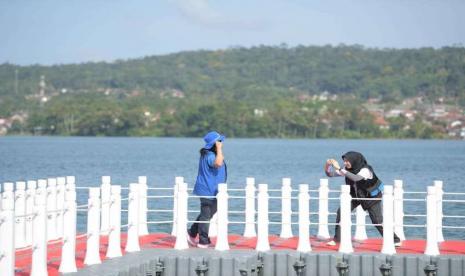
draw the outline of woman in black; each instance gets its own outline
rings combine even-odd
[[[350,185],[350,193],[353,198],[381,198],[384,185],[380,179],[378,178],[373,169],[367,162],[365,158],[361,153],[353,151],[349,151],[342,156],[345,168],[341,169],[338,162],[333,159],[328,159],[325,165],[325,172],[328,177],[340,176],[344,176],[346,185]],[[373,224],[382,224],[383,220],[382,211],[382,205],[381,200],[359,200],[353,199],[351,203],[351,210],[353,210],[360,205],[361,205],[364,210],[367,211]],[[329,242],[328,245],[334,245],[340,241],[340,229],[339,225],[340,219],[340,207],[337,212],[334,240]],[[396,246],[400,246],[401,242],[398,236],[394,233],[394,241]],[[381,235],[383,235],[383,226],[376,226]],[[330,170],[332,166],[335,170]]]

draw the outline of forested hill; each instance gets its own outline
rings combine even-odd
[[[105,62],[66,65],[21,67],[10,64],[0,64],[0,117],[10,116],[20,111],[36,115],[46,116],[47,106],[66,100],[70,102],[75,101],[84,94],[99,101],[111,102],[126,111],[135,106],[142,108],[144,102],[152,113],[164,114],[163,106],[171,106],[175,111],[179,106],[175,98],[182,102],[183,107],[197,109],[206,104],[220,101],[243,105],[252,111],[256,109],[271,111],[278,102],[320,94],[324,92],[362,101],[371,98],[380,98],[382,102],[395,103],[410,97],[421,96],[432,101],[441,96],[457,104],[465,107],[465,48],[460,47],[409,49],[369,49],[358,46],[289,47],[282,45],[274,47],[233,48],[224,50],[184,52],[161,56],[153,56],[130,60],[121,60],[109,63]],[[44,76],[45,94],[49,96],[45,105],[32,96],[39,93],[40,76]],[[167,95],[171,95],[169,102],[160,106],[149,102],[157,99],[162,103]],[[101,132],[79,132],[74,124],[74,132],[67,134],[93,135]],[[287,135],[307,136],[308,132],[298,130]],[[197,135],[195,131],[170,133],[174,135]],[[148,131],[156,135],[171,135],[165,131]],[[144,98],[138,103],[127,103],[135,100],[128,97]],[[246,136],[252,132],[244,129],[238,136]],[[29,120],[26,131],[36,127]],[[44,122],[35,122],[43,129],[48,129]],[[55,127],[52,134],[64,134]],[[267,133],[260,132],[253,135],[269,136]],[[269,135],[287,136],[278,132]],[[73,114],[74,122],[79,115]],[[105,99],[104,94],[114,98]],[[37,104],[34,108],[34,98]]]

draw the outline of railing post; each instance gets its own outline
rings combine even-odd
[[[356,229],[354,239],[357,240],[362,241],[367,239],[366,226],[366,211],[364,210],[363,209],[361,205],[359,205],[356,209]]]
[[[99,248],[100,248],[100,203],[100,188],[95,187],[93,188],[89,188],[88,210],[87,221],[87,232],[86,253],[85,257],[84,264],[88,265],[99,264],[101,263]]]
[[[22,181],[16,183],[16,189],[14,193],[14,197],[15,229],[15,248],[21,248],[27,246],[26,235],[25,215],[26,213],[26,183]]]
[[[180,250],[189,248],[187,241],[187,223],[188,219],[187,210],[188,202],[187,183],[178,183],[178,190],[177,195],[178,199],[177,204],[177,216],[176,220],[177,228],[175,247],[173,248]]]
[[[255,190],[256,192],[255,185],[255,179],[251,177],[247,177],[246,180],[245,197],[246,195],[245,204],[245,222],[244,237],[256,237],[255,224]]]
[[[329,194],[328,179],[320,179],[319,196],[319,209],[318,213],[319,221],[318,232],[317,237],[324,240],[330,238],[328,227],[328,218],[329,214],[328,207],[328,200]]]
[[[25,237],[27,246],[32,245],[33,235],[33,219],[34,217],[33,212],[35,211],[34,204],[34,199],[36,192],[37,182],[35,181],[27,181],[26,200],[26,214],[29,214],[26,218],[26,228]]]
[[[64,227],[62,251],[60,267],[58,272],[65,273],[77,272],[76,262],[75,258],[76,246],[76,224],[77,214],[76,193],[74,189],[70,189],[66,191],[65,198],[65,209],[63,215],[63,220],[65,227]]]
[[[56,230],[57,238],[59,238],[63,237],[63,227],[64,219],[63,221],[64,209],[65,198],[66,186],[66,178],[64,177],[58,177],[57,179],[56,200],[56,209],[58,210],[56,214],[57,232]]]
[[[40,276],[47,275],[47,207],[46,203],[47,197],[46,184],[46,180],[40,179],[38,182],[38,188],[34,199],[35,205],[34,209],[35,215],[33,218],[33,228],[32,261],[31,276]]]
[[[57,189],[56,186],[57,182],[55,178],[48,178],[47,183],[48,181],[47,194],[47,209],[49,212],[47,215],[47,239],[48,241],[56,239],[57,235],[56,234],[57,223],[56,218],[57,202],[56,193]]]
[[[310,214],[309,212],[310,198],[307,184],[300,184],[299,187],[298,203],[299,205],[299,237],[297,250],[304,253],[312,251],[310,243],[310,233],[309,229],[310,225]]]
[[[426,220],[427,224],[427,239],[426,244],[425,255],[435,256],[440,254],[437,239],[437,209],[436,186],[428,186],[427,189],[426,206],[427,204],[427,216]]]
[[[282,221],[280,237],[283,238],[289,238],[293,237],[291,223],[292,209],[291,202],[292,190],[291,183],[291,179],[289,178],[283,178],[282,181],[282,190],[281,188],[282,196],[282,205],[281,203],[282,211],[281,210],[282,217]]]
[[[140,220],[141,216],[139,216],[140,212],[139,211],[142,205],[139,200],[141,199],[139,192],[144,189],[141,185],[140,178],[138,183],[131,183],[130,186],[128,209],[128,225],[127,240],[125,250],[127,252],[133,252],[140,251],[139,238],[140,231],[139,230],[139,226],[141,225]]]
[[[383,244],[381,252],[385,254],[391,255],[396,253],[394,242],[394,219],[393,215],[394,211],[393,200],[393,186],[389,185],[385,185],[382,199],[383,209]]]
[[[217,239],[215,249],[220,251],[229,250],[228,231],[228,199],[229,197],[227,191],[227,184],[218,184],[217,205],[217,215],[218,213],[217,220]]]
[[[182,177],[175,177],[175,184],[173,190],[173,222],[171,235],[174,236],[176,236],[177,232],[177,220],[178,210],[177,212],[178,206],[178,198],[179,184],[185,183],[184,182],[184,178]]]
[[[0,224],[0,269],[1,275],[10,276],[16,275],[15,274],[15,220],[13,183],[4,183],[4,191],[1,195]]]
[[[101,193],[101,226],[100,230],[102,235],[109,235],[110,229],[110,217],[111,195],[111,177],[109,176],[102,176]]]
[[[339,252],[344,253],[352,253],[353,249],[351,237],[351,227],[352,223],[351,218],[351,202],[352,198],[350,194],[350,185],[341,185],[340,206],[340,229],[341,233],[340,237],[341,239],[340,241]]]
[[[147,235],[149,234],[147,224],[147,192],[148,188],[147,181],[147,177],[145,176],[139,176],[138,179],[139,187],[138,191],[138,195],[139,199],[138,200],[139,204],[138,209],[139,214],[138,222],[139,220],[138,231],[138,235],[140,236]]]
[[[110,209],[110,230],[108,240],[108,247],[106,257],[109,258],[113,258],[122,256],[121,245],[121,186],[113,185],[111,187],[111,195],[110,202],[111,200]]]
[[[404,224],[403,220],[404,216],[403,207],[403,181],[401,180],[394,180],[394,234],[395,232],[401,241],[402,241],[406,240],[403,228],[403,224]]]
[[[436,187],[437,207],[437,214],[436,212],[437,218],[437,241],[439,242],[443,242],[444,240],[442,228],[443,224],[443,203],[442,203],[444,191],[443,193],[443,181],[437,180],[433,182],[435,187]]]
[[[259,184],[258,201],[258,216],[257,220],[258,224],[257,229],[258,227],[258,234],[256,248],[257,251],[266,251],[270,250],[269,237],[269,233],[268,229],[269,225],[269,220],[268,216],[269,214],[268,210],[269,205],[268,184]]]

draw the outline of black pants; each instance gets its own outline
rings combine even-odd
[[[382,205],[381,201],[377,201],[377,202],[368,208],[367,210],[369,214],[371,220],[373,224],[383,224]],[[336,223],[335,230],[334,240],[337,242],[341,241],[340,240],[340,226],[338,225],[340,221],[340,207],[337,211]],[[351,211],[352,211],[360,205],[360,202],[355,201],[351,201]],[[383,227],[381,226],[375,226],[381,235],[382,237],[383,235]],[[399,242],[400,240],[398,236],[394,233],[394,242]]]
[[[217,200],[215,199],[200,198],[201,208],[200,213],[195,221],[209,221],[217,211]],[[208,236],[209,228],[209,223],[205,223],[201,222],[199,223],[195,222],[191,227],[188,234],[195,238],[199,233],[199,244],[210,244],[211,242]]]

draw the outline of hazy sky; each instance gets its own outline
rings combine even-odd
[[[92,61],[108,61],[171,53],[187,50],[228,48],[234,46],[278,45],[285,42],[289,45],[359,44],[370,47],[392,47],[399,48],[438,47],[465,44],[465,0],[233,0],[44,0],[0,0],[0,63],[6,62],[23,65],[77,63]]]

